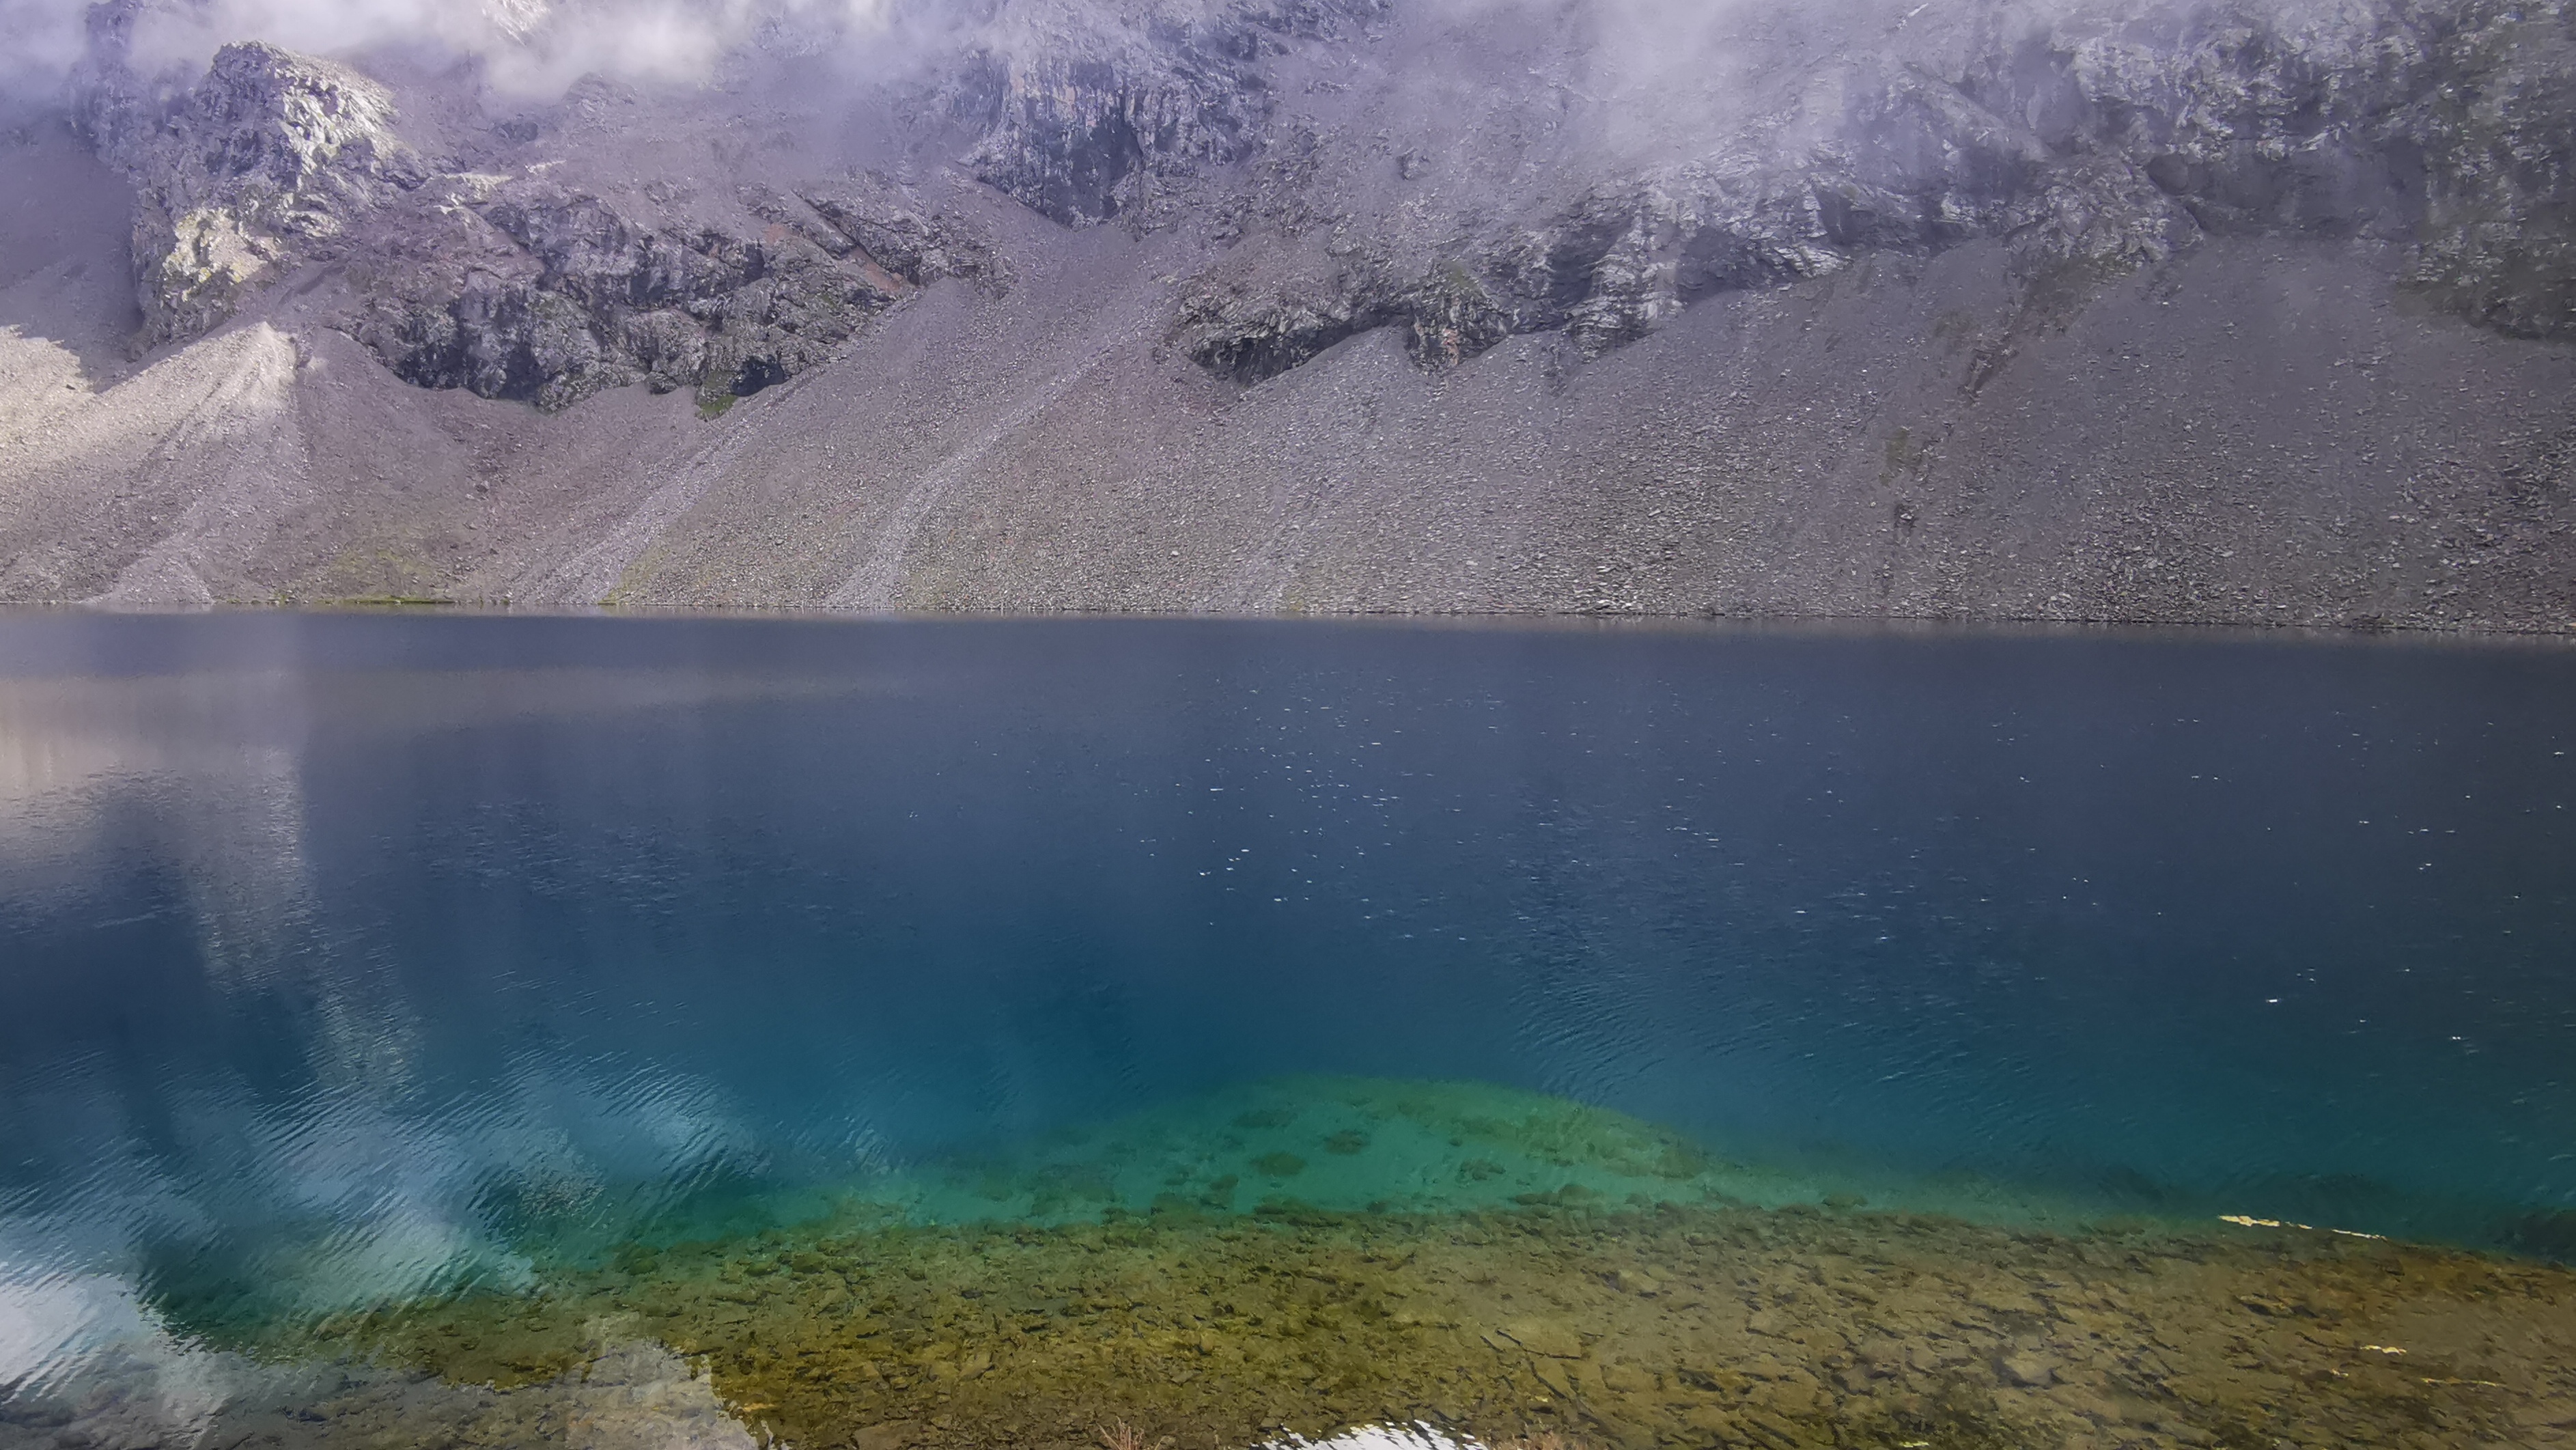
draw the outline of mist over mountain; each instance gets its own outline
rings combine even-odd
[[[2563,1],[1681,4],[1630,0],[377,0],[0,0],[15,130],[0,147],[0,598],[157,605],[367,598],[857,608],[1526,612],[2089,619],[2576,629],[2576,21]]]

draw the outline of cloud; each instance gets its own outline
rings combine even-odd
[[[132,63],[150,74],[199,69],[224,44],[258,39],[306,54],[346,58],[394,48],[480,61],[494,89],[522,95],[557,93],[584,75],[603,74],[634,81],[688,83],[705,79],[722,56],[762,36],[784,32],[808,44],[858,41],[884,27],[886,0],[144,0],[132,31]],[[58,86],[82,56],[88,0],[0,0],[0,87],[21,94]]]
[[[0,0],[0,93],[25,94],[56,85],[83,54],[82,6],[63,0]]]

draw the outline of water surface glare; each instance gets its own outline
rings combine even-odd
[[[630,1443],[1089,1443],[1114,1415],[1193,1447],[1384,1421],[1615,1444],[2062,1443],[2080,1421],[2111,1444],[2280,1431],[2299,1397],[2246,1376],[2395,1375],[2429,1443],[2576,1443],[2576,1295],[2553,1262],[2576,1256],[2576,652],[2561,647],[2119,633],[1522,629],[1181,621],[893,622],[262,615],[0,617],[0,1446],[193,1443],[223,1424],[423,1429],[420,1443]],[[2339,1346],[2195,1390],[2184,1348],[2121,1350],[2045,1285],[2137,1273],[2099,1314]],[[1976,1319],[1913,1329],[1889,1289],[1835,1299],[1829,1281],[1900,1240]],[[2434,1309],[2377,1304],[2372,1254],[2401,1255],[2424,1294],[2520,1295],[2542,1320],[2475,1317],[2433,1373]],[[1325,1307],[1245,1309],[1288,1266],[1350,1291]],[[1375,1348],[1342,1370],[1278,1326]]]

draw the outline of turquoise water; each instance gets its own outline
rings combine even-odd
[[[2576,1259],[2576,654],[2556,647],[2142,634],[1434,628],[1202,622],[885,622],[245,616],[0,619],[0,1380],[50,1384],[126,1340],[210,1335],[452,1291],[529,1292],[557,1265],[864,1210],[874,1223],[1076,1225],[1165,1211],[1415,1215],[1656,1204],[1904,1208],[2017,1227],[2246,1216]]]

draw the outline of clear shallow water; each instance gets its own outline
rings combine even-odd
[[[1083,1226],[1126,1215],[1441,1215],[1745,1204],[1925,1210],[2011,1228],[2248,1216],[2576,1258],[2576,655],[2561,649],[2201,637],[1451,629],[1173,622],[803,622],[254,616],[0,621],[0,1378],[54,1391],[119,1354],[175,1354],[465,1287],[527,1299],[601,1264],[796,1223]]]

